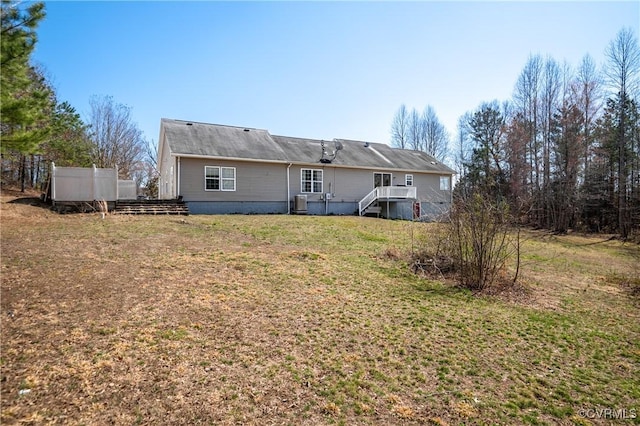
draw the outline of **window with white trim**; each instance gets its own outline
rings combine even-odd
[[[319,169],[301,169],[301,193],[323,193],[323,170]]]
[[[233,167],[205,166],[205,191],[236,191],[236,169]]]
[[[405,177],[405,186],[413,186],[413,175],[411,174],[406,174]]]
[[[448,176],[440,176],[440,190],[449,190],[450,188],[450,177]]]
[[[220,167],[221,175],[221,191],[235,191],[236,187],[236,169],[232,167]]]

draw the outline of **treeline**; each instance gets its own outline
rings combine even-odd
[[[396,147],[403,149],[410,149],[427,152],[435,158],[443,162],[448,154],[448,147],[449,135],[445,127],[438,118],[434,108],[429,104],[421,114],[414,107],[410,112],[403,103],[394,117],[391,127],[391,144]]]
[[[466,200],[470,194],[480,194],[485,198],[507,203],[511,211],[522,224],[564,233],[570,229],[594,232],[612,232],[627,238],[632,231],[640,228],[640,47],[636,37],[630,29],[622,29],[605,50],[606,63],[599,68],[588,54],[576,69],[551,57],[531,55],[517,80],[512,100],[487,102],[460,117],[456,141],[451,144],[450,156],[459,174],[454,195]],[[402,113],[398,112],[392,124],[392,136]]]
[[[117,167],[121,178],[133,179],[149,196],[157,192],[157,177],[154,151],[133,119],[130,107],[120,104],[108,96],[95,96],[90,99],[90,113],[85,123],[72,105],[58,99],[55,90],[47,79],[45,70],[32,64],[31,56],[37,41],[37,26],[45,17],[44,2],[34,3],[25,8],[19,2],[1,1],[1,16],[0,131],[0,145],[2,172],[2,185],[18,185],[24,192],[27,188],[45,189],[52,161],[58,166],[99,167]]]

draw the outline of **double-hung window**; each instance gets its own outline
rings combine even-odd
[[[236,191],[236,169],[233,167],[205,166],[205,191]]]
[[[319,169],[301,169],[301,193],[323,193],[323,170]]]
[[[449,176],[440,176],[440,190],[447,190],[447,192],[450,188],[450,181]]]
[[[405,185],[408,186],[413,186],[413,175],[411,174],[406,174],[405,177]]]

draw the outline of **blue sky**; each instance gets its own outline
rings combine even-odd
[[[47,16],[38,29],[39,39],[33,58],[46,69],[61,101],[69,101],[84,117],[88,112],[91,95],[111,95],[115,101],[131,107],[133,116],[148,140],[157,140],[162,117],[268,129],[272,134],[323,139],[343,138],[389,143],[391,119],[401,104],[421,110],[430,104],[451,134],[455,134],[458,117],[485,101],[510,99],[516,81],[529,56],[537,53],[577,66],[587,52],[601,65],[605,48],[623,27],[632,28],[638,36],[640,23],[640,1],[610,2],[456,2],[140,2],[54,2],[46,2]]]

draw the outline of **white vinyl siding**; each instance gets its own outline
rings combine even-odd
[[[265,201],[269,202],[286,200],[286,165],[221,160],[182,158],[180,169],[180,193],[186,201],[223,201],[227,202],[246,201]],[[205,166],[214,166],[235,168],[235,191],[209,190],[204,190],[203,177]],[[299,188],[299,168],[292,180],[296,182],[292,187]]]
[[[323,193],[323,171],[319,169],[301,169],[301,193]]]
[[[205,166],[205,191],[236,191],[236,171],[235,167]]]

